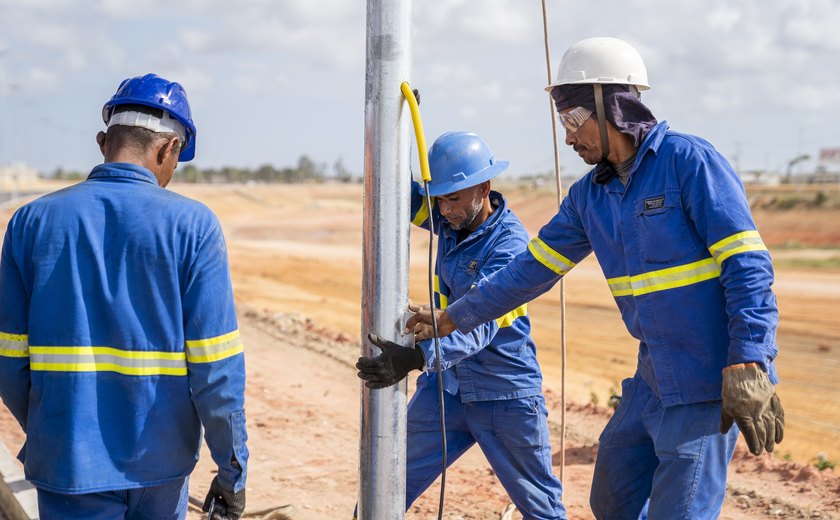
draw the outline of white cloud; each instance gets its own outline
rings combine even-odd
[[[706,20],[711,28],[727,32],[731,32],[742,19],[741,13],[736,9],[728,5],[723,6],[719,6],[709,11],[706,17]]]
[[[263,153],[253,161],[293,162],[302,151],[316,155],[316,145],[352,164],[361,164],[361,136],[347,138],[361,127],[365,49],[365,3],[345,0],[180,0],[176,3],[159,0],[1,0],[0,37],[9,50],[2,58],[4,67],[23,89],[30,89],[33,106],[47,106],[52,98],[42,94],[61,87],[69,98],[97,106],[122,77],[153,71],[182,82],[201,108],[226,106],[232,90],[248,93],[235,101],[238,114],[283,113],[284,128],[261,129],[262,119],[238,121],[257,130],[236,148]],[[840,3],[836,0],[716,0],[681,2],[662,0],[595,1],[571,3],[548,0],[554,70],[567,46],[584,37],[607,35],[622,37],[638,48],[646,63],[653,89],[643,98],[657,110],[656,116],[700,130],[711,142],[732,143],[754,123],[762,127],[761,113],[809,127],[824,139],[840,141],[840,132],[832,125],[840,103],[840,29]],[[533,149],[550,130],[545,97],[541,90],[545,81],[540,3],[517,0],[415,0],[412,17],[413,83],[425,93],[424,120],[432,128],[470,128],[507,147],[514,164],[538,164],[544,151]],[[263,135],[275,136],[286,132],[290,151],[255,142]],[[314,112],[330,114],[329,131],[319,127]],[[746,146],[741,164],[750,167],[749,153],[764,157],[757,144],[754,152]],[[224,151],[217,151],[210,161],[231,162]],[[777,141],[772,153],[788,154]],[[236,146],[239,135],[226,137]],[[202,128],[212,136],[213,125]],[[91,84],[103,87],[91,93]]]
[[[474,106],[465,105],[460,107],[459,112],[462,119],[467,120],[472,120],[477,116],[479,112]],[[454,126],[458,126],[457,124]]]
[[[35,93],[49,91],[55,89],[59,84],[59,79],[55,72],[45,68],[36,66],[28,68],[15,78],[19,81],[18,90],[24,92],[28,95]]]
[[[473,37],[488,41],[509,42],[518,42],[532,38],[537,27],[541,22],[539,5],[523,2],[519,0],[483,0],[479,3],[460,0],[437,0],[433,2],[417,2],[414,20],[436,34],[454,36]]]
[[[454,63],[437,62],[430,65],[428,69],[421,72],[423,83],[442,89],[450,88],[452,99],[478,99],[486,101],[496,101],[501,98],[502,86],[499,79],[487,74],[480,73],[468,65]]]
[[[208,32],[192,28],[188,28],[182,31],[181,31],[179,36],[182,43],[187,50],[194,51],[204,51],[208,49],[212,42],[212,37]]]

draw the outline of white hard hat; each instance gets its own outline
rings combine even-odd
[[[634,86],[640,91],[649,89],[646,67],[640,55],[633,46],[622,40],[610,37],[593,37],[576,42],[565,52],[561,60],[555,82],[544,89],[549,92],[554,86],[580,84],[621,84]]]

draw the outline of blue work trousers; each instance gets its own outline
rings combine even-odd
[[[590,498],[593,514],[600,520],[636,520],[650,497],[647,517],[653,520],[694,520],[717,519],[725,497],[727,468],[733,454],[738,434],[737,425],[724,435],[719,432],[721,401],[713,401],[663,407],[660,400],[640,377],[623,380],[621,402],[601,435]]]
[[[562,484],[552,473],[551,451],[546,408],[542,395],[513,399],[462,403],[458,395],[454,396],[444,392],[447,442],[447,468],[477,442],[496,475],[525,520],[561,520],[567,517],[561,500]],[[440,411],[436,385],[428,385],[418,389],[409,403],[407,413],[407,466],[406,489],[407,509],[434,481],[441,474],[441,458]]]
[[[185,520],[188,507],[188,478],[157,486],[105,492],[81,494],[70,494],[58,493],[41,489],[37,489],[40,520]]]

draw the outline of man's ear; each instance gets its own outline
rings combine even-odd
[[[480,187],[480,194],[483,198],[489,196],[489,194],[491,190],[491,184],[489,180],[485,181],[479,185]]]
[[[162,165],[167,160],[169,155],[177,155],[180,151],[180,140],[176,137],[164,140],[157,153],[156,159],[157,165]]]
[[[105,158],[105,147],[106,133],[102,131],[99,131],[96,135],[95,139],[99,147],[101,153]]]

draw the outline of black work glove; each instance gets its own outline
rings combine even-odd
[[[211,514],[208,516],[209,520],[238,520],[244,511],[245,505],[245,488],[242,491],[236,492],[224,488],[218,483],[218,476],[213,479],[210,489],[205,499],[202,510]]]
[[[746,441],[751,453],[758,456],[764,450],[773,453],[775,445],[782,441],[784,433],[784,411],[775,390],[766,373],[755,362],[730,366],[723,369],[722,408],[720,426],[721,433],[728,432],[734,421],[738,426]]]
[[[369,332],[368,339],[382,350],[381,355],[374,357],[360,357],[355,366],[359,370],[358,377],[366,381],[365,385],[371,389],[380,389],[393,385],[405,378],[411,370],[423,368],[425,361],[422,351],[419,347],[407,348],[373,334]]]

